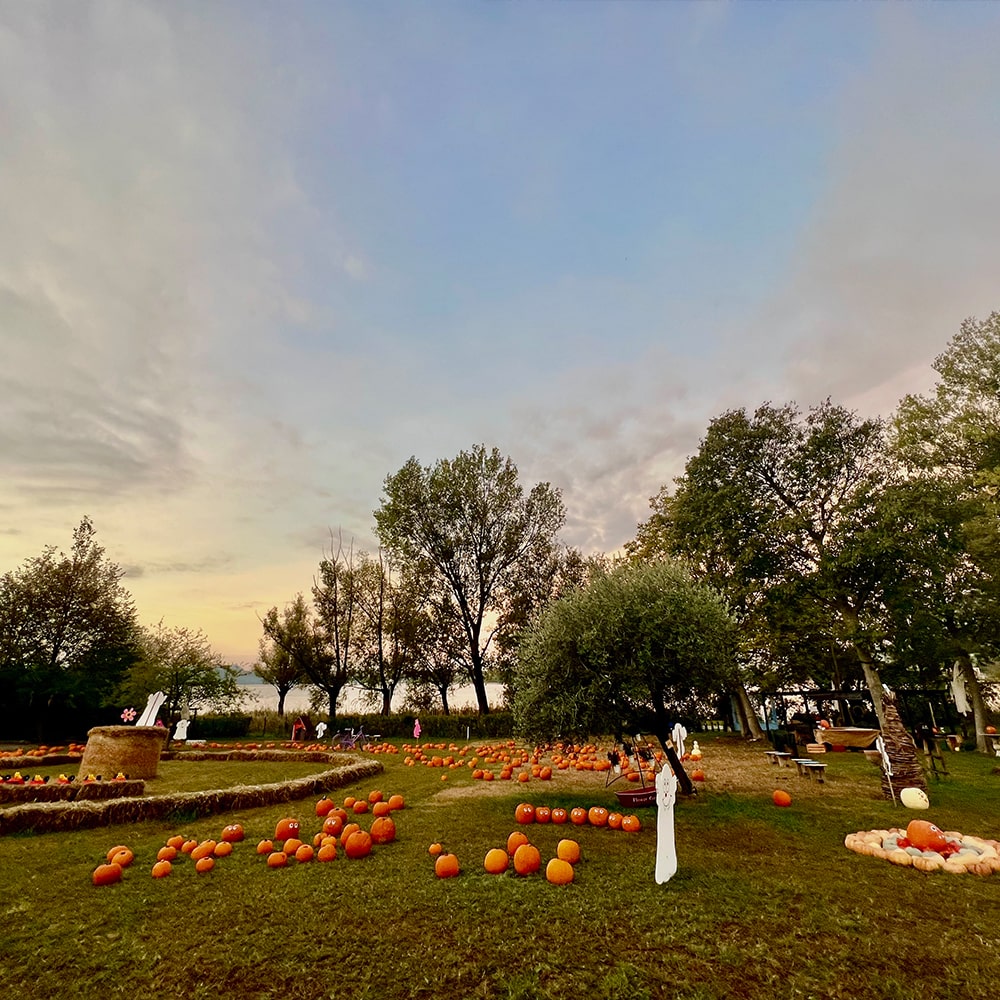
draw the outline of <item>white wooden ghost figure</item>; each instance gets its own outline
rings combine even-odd
[[[166,696],[161,690],[149,695],[146,705],[142,714],[137,720],[135,726],[145,726],[150,727],[154,725],[159,711],[166,699]]]
[[[674,725],[671,734],[671,739],[678,757],[683,759],[685,752],[685,748],[684,741],[688,734],[686,728],[679,722]]]
[[[655,781],[657,810],[657,837],[655,871],[655,880],[657,884],[664,884],[677,872],[677,862],[674,825],[674,807],[676,799],[677,779],[669,767],[664,767],[656,776]]]

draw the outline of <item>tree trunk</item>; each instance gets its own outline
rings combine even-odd
[[[287,690],[280,687],[278,689],[278,698],[277,713],[280,719],[284,717],[284,706],[287,693]]]
[[[886,727],[886,719],[883,701],[883,686],[878,671],[877,666],[863,643],[852,636],[857,636],[860,631],[860,623],[857,612],[850,605],[841,604],[838,609],[845,623],[850,626],[852,637],[849,641],[857,656],[871,697],[879,724],[879,728],[884,731]]]
[[[476,657],[473,662],[469,671],[470,676],[475,692],[478,704],[480,714],[485,715],[490,713],[481,658]]]
[[[391,714],[392,691],[388,690],[382,690],[382,704],[380,712],[381,716],[387,716]]]
[[[761,727],[748,692],[744,683],[740,682],[736,688],[737,704],[745,739],[764,739],[765,735]]]
[[[448,702],[448,686],[446,685],[438,688],[441,697],[443,714],[448,715],[450,714],[450,710]]]
[[[983,753],[990,753],[991,749],[987,744],[985,729],[987,722],[987,712],[980,685],[975,673],[975,669],[969,654],[963,651],[958,655],[958,660],[967,693],[972,710],[976,737],[977,750]]]

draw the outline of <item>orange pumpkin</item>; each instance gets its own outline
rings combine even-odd
[[[369,803],[361,798],[354,803],[352,811],[356,814],[363,814],[369,811]]]
[[[509,836],[507,840],[507,853],[512,856],[520,846],[529,842],[527,835],[520,831],[513,831]]]
[[[557,857],[549,860],[547,864],[545,873],[547,881],[552,884],[561,885],[572,883],[575,874],[572,864]]]
[[[438,856],[435,862],[435,875],[439,878],[449,878],[457,876],[460,872],[460,866],[456,855],[450,853],[446,853]]]
[[[326,816],[323,823],[322,831],[325,835],[338,836],[343,828],[344,821],[339,814],[331,814]]]
[[[510,860],[507,851],[499,848],[495,848],[488,851],[485,857],[484,864],[484,868],[487,873],[494,874],[501,874],[507,870]]]
[[[348,810],[352,809],[354,805],[357,800],[354,796],[347,796],[343,801],[343,807]]]
[[[313,847],[307,844],[301,844],[294,853],[294,856],[297,862],[304,863],[312,861],[315,855],[315,852]]]
[[[115,855],[123,851],[131,853],[130,848],[126,845],[119,844],[109,849],[106,854],[106,859],[107,863],[111,863]]]
[[[528,875],[538,871],[540,867],[541,860],[538,848],[528,842],[519,846],[516,850],[513,857],[515,871],[520,875]]]
[[[700,769],[693,771],[690,777],[694,781],[700,782],[704,782],[706,777],[704,771]]]
[[[317,858],[320,862],[327,862],[336,860],[337,856],[337,849],[335,843],[325,843],[318,849]]]
[[[232,842],[228,841],[221,841],[216,844],[212,853],[214,857],[219,858],[231,855],[233,850]]]
[[[110,863],[116,863],[123,869],[128,867],[134,860],[134,855],[130,848],[122,847],[115,852],[109,859]]]
[[[242,825],[238,824],[231,824],[223,828],[221,835],[221,841],[228,843],[232,843],[241,842],[244,838],[245,834]]]
[[[518,804],[515,810],[515,821],[521,824],[529,824],[535,822],[535,809],[534,804],[523,802]]]
[[[937,851],[946,846],[947,840],[942,831],[936,825],[925,820],[911,820],[907,826],[906,835],[912,846],[924,850]]]
[[[335,804],[333,800],[328,797],[323,797],[316,803],[315,810],[315,815],[320,818],[324,818],[333,809]]]
[[[615,812],[609,812],[607,822],[607,826],[611,829],[617,830],[621,829],[623,818],[622,814]]]
[[[573,825],[585,825],[588,820],[588,810],[582,807],[574,807],[570,813],[570,820]]]
[[[180,835],[174,835],[166,840],[166,845],[173,848],[178,851],[180,850],[185,841],[184,837]]]
[[[259,841],[256,850],[257,855],[269,854],[273,852],[274,846],[272,840],[267,839]]]
[[[383,792],[379,790],[374,790],[368,794],[368,802],[373,805],[382,801],[384,797]]]
[[[171,846],[165,846],[160,848],[157,854],[157,861],[166,861],[171,862],[176,858],[178,853],[177,849]]]
[[[391,810],[387,801],[379,801],[372,806],[372,815],[376,818],[382,817],[388,815]]]
[[[170,860],[163,859],[157,861],[152,867],[151,873],[153,878],[162,878],[168,876],[172,870],[172,865]]]
[[[268,855],[267,860],[267,866],[270,868],[279,868],[287,866],[288,858],[286,854],[283,852],[274,852]]]
[[[346,842],[353,833],[361,829],[360,825],[356,823],[349,823],[342,828],[340,836],[342,845]]]
[[[782,789],[778,789],[773,792],[772,799],[774,805],[781,807],[786,807],[791,805],[792,799],[789,793]]]
[[[212,854],[217,846],[217,841],[209,839],[201,842],[190,852],[192,860],[198,861]]]
[[[577,841],[569,839],[564,839],[559,841],[556,854],[558,858],[570,864],[576,864],[580,858],[580,847]]]
[[[197,847],[199,842],[193,839],[189,839],[184,841],[180,849],[181,853],[190,855],[193,850]]]
[[[395,840],[396,836],[396,827],[394,821],[386,815],[375,819],[371,825],[370,834],[373,842],[377,844],[382,844],[389,843]]]
[[[94,886],[100,886],[112,884],[122,881],[122,867],[116,863],[99,864],[93,874],[92,879]]]
[[[298,837],[300,829],[300,824],[298,819],[293,817],[284,817],[277,823],[274,836],[274,839],[283,841],[292,838]]]
[[[626,832],[639,832],[642,828],[641,822],[637,816],[631,814],[623,817],[621,829]]]
[[[428,853],[432,856],[438,857],[442,854],[443,848],[440,843],[435,842],[430,845],[428,849]]]
[[[369,833],[359,829],[343,840],[343,848],[347,857],[353,859],[357,859],[365,857],[371,854],[373,840]]]
[[[596,827],[603,827],[607,825],[609,811],[604,806],[593,806],[588,811],[588,820],[590,824]]]
[[[294,855],[303,842],[298,837],[292,837],[285,841],[282,847],[282,851],[288,856]]]
[[[389,797],[388,803],[390,810],[394,811],[402,809],[405,807],[405,802],[404,797],[400,794],[394,794]]]
[[[195,867],[197,872],[204,873],[211,871],[215,865],[215,858],[209,855],[210,856],[203,856],[196,861]]]

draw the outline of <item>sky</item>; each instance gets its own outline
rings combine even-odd
[[[1000,59],[1000,3],[793,2],[343,2],[0,0],[0,573],[52,546],[68,551],[74,526],[89,515],[145,622],[200,629],[227,660],[252,664],[261,632],[258,616],[306,592],[334,534],[372,552],[383,482],[412,456],[427,466],[482,442],[512,458],[526,487],[543,480],[560,489],[568,514],[562,540],[589,552],[618,550],[649,512],[648,499],[680,473],[713,418],[731,408],[794,401],[804,409],[828,397],[865,415],[890,416],[902,396],[934,386],[933,363],[966,318],[1000,309]]]

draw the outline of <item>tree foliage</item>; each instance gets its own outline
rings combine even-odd
[[[454,626],[465,642],[467,675],[475,690],[480,712],[489,712],[485,683],[485,669],[489,648],[499,626],[499,616],[531,578],[532,570],[556,544],[556,536],[566,516],[559,492],[547,483],[538,483],[526,493],[519,481],[517,468],[495,448],[490,451],[480,444],[454,458],[424,468],[413,457],[397,472],[385,478],[383,503],[374,513],[377,532],[383,545],[407,563],[426,565],[453,599]]]
[[[121,584],[124,573],[97,542],[93,523],[85,516],[73,533],[73,546],[68,554],[47,545],[41,554],[0,578],[0,702],[4,731],[44,738],[46,734],[73,731],[92,723],[97,712],[111,700],[123,676],[138,654],[136,616],[131,596]]]
[[[649,563],[624,563],[597,575],[584,587],[575,589],[547,606],[526,630],[519,651],[514,710],[519,730],[536,739],[606,733],[621,735],[652,731],[665,745],[674,722],[694,716],[733,681],[735,625],[722,598],[709,585],[695,581],[680,563],[663,560]]]

